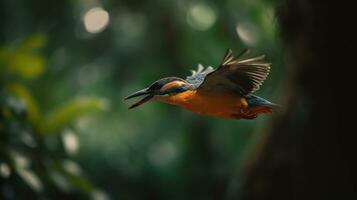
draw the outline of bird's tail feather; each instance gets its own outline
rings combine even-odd
[[[248,95],[250,96],[246,97],[247,101],[249,106],[256,107],[266,107],[269,112],[273,112],[278,110],[282,107],[277,104],[271,102],[267,100],[257,96],[253,95]]]

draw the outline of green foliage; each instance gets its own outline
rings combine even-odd
[[[18,98],[20,102],[26,106],[26,115],[28,120],[31,124],[37,128],[39,127],[42,122],[42,118],[43,118],[40,113],[36,100],[34,98],[31,93],[25,85],[18,83],[10,83],[6,85],[5,86],[6,90],[13,96]]]
[[[88,198],[92,192],[96,191],[94,186],[85,177],[80,171],[80,166],[72,159],[66,146],[66,142],[78,142],[75,137],[69,138],[73,141],[63,140],[63,130],[81,117],[96,111],[101,111],[107,108],[106,100],[97,98],[78,97],[61,106],[56,107],[53,112],[46,112],[44,113],[32,92],[30,87],[25,85],[26,80],[29,79],[33,80],[43,73],[46,63],[46,58],[42,55],[40,51],[46,44],[46,38],[42,35],[34,35],[27,38],[17,46],[12,48],[5,47],[0,49],[0,78],[1,83],[0,92],[0,185],[3,192],[0,195],[1,200],[11,198],[9,195],[17,191],[21,191],[21,193],[15,195],[15,199],[25,199],[42,197],[46,197],[50,199],[63,199],[59,196],[52,196],[57,192],[68,197],[72,196],[75,197],[79,195]]]
[[[64,126],[69,124],[74,120],[85,114],[90,113],[95,111],[99,111],[104,110],[108,108],[108,102],[104,99],[82,97],[73,100],[55,109],[46,119],[42,127],[43,132],[52,133]]]
[[[20,78],[31,79],[38,77],[43,71],[45,67],[46,63],[45,58],[37,51],[45,45],[45,37],[41,35],[34,35],[27,38],[18,46],[14,48],[0,48],[0,61],[2,69],[1,68],[2,73],[7,75],[19,76]]]

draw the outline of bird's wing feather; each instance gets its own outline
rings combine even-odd
[[[190,84],[192,85],[193,89],[197,89],[203,82],[207,74],[208,74],[214,71],[215,70],[211,67],[204,68],[203,65],[199,64],[198,63],[198,67],[196,71],[195,70],[191,70],[192,74],[191,75],[186,77],[186,81]]]
[[[271,64],[264,60],[265,56],[263,55],[258,56],[254,57],[246,57],[247,54],[249,54],[249,50],[246,50],[236,57],[233,57],[232,51],[229,49],[224,57],[222,62],[219,67],[215,70],[206,68],[206,70],[200,69],[195,73],[187,79],[191,79],[195,77],[199,78],[200,83],[197,89],[201,89],[210,91],[229,92],[240,93],[238,94],[245,95],[249,94],[259,89],[260,86],[267,77],[269,73],[270,67]],[[185,79],[189,82],[191,81]]]

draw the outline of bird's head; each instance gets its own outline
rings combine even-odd
[[[138,91],[124,98],[125,100],[130,99],[136,97],[143,96],[145,97],[130,106],[129,109],[131,109],[143,104],[147,102],[152,99],[158,98],[159,99],[164,99],[167,97],[189,90],[191,87],[189,83],[188,83],[184,80],[180,78],[174,77],[168,77],[156,81],[148,87]]]

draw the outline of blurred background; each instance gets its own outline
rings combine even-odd
[[[150,84],[160,78],[170,76],[186,77],[199,64],[217,67],[228,47],[236,54],[246,48],[251,48],[253,54],[265,54],[273,64],[270,76],[257,94],[274,102],[279,102],[283,71],[278,27],[274,15],[274,1],[262,0],[228,0],[218,1],[160,0],[122,1],[112,0],[47,1],[43,0],[1,0],[0,5],[0,189],[0,199],[91,199],[98,200],[121,199],[223,199],[236,192],[239,184],[238,174],[245,154],[259,137],[268,129],[268,122],[272,116],[268,115],[260,116],[254,120],[224,120],[199,116],[179,108],[154,102],[130,111],[126,110],[131,102],[124,102],[123,97]]]

